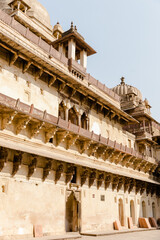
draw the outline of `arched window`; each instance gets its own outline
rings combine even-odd
[[[76,125],[78,125],[78,117],[74,107],[72,107],[69,111],[69,119],[71,122],[72,123]]]
[[[121,199],[119,199],[119,205],[118,203],[119,213],[119,220],[121,224],[121,226],[124,226],[124,218],[123,205],[123,200]]]
[[[146,206],[145,201],[142,201],[142,217],[146,218]]]
[[[132,219],[134,225],[135,223],[135,213],[134,202],[132,199],[130,202],[130,216]]]
[[[152,202],[152,214],[153,218],[157,219],[156,218],[156,213],[155,202]]]
[[[66,120],[65,113],[65,109],[64,102],[62,101],[59,106],[59,117],[61,117],[61,119]]]
[[[83,113],[81,117],[81,127],[87,130],[88,130],[88,118],[86,114],[87,113]]]

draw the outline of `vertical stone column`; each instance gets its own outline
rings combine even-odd
[[[87,68],[87,52],[84,50],[83,49],[80,53],[80,64],[85,68]]]
[[[124,222],[124,226],[127,227],[128,225],[127,212],[128,200],[128,196],[124,195],[123,200],[123,210]]]
[[[17,1],[17,10],[21,9],[20,8],[21,2],[19,1]]]
[[[81,113],[78,113],[78,126],[82,127],[81,126]]]
[[[139,203],[140,200],[137,197],[136,195],[134,200],[134,210],[135,210],[135,224],[137,225],[138,224],[139,215],[141,214],[139,213],[139,204],[141,204]],[[138,204],[139,203],[139,204]]]
[[[69,109],[66,105],[65,110],[65,120],[68,121],[68,116],[69,118],[68,114],[69,116]]]
[[[71,59],[71,57],[74,61],[75,60],[76,52],[76,44],[74,40],[75,39],[71,39],[70,41],[69,39],[68,46],[68,58]]]
[[[89,130],[89,118],[87,116],[86,120],[87,130]]]

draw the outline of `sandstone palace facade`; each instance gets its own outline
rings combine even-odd
[[[21,239],[26,237],[33,236],[33,226],[42,226],[44,235],[53,235],[71,232],[104,231],[113,230],[113,221],[118,220],[123,227],[128,228],[128,217],[132,218],[133,225],[138,226],[138,219],[142,217],[146,218],[153,217],[157,220],[160,216],[160,125],[150,114],[150,106],[147,99],[143,100],[140,92],[137,88],[127,85],[123,76],[120,84],[112,89],[110,89],[87,73],[87,60],[89,56],[96,53],[94,49],[88,45],[72,23],[69,31],[64,31],[58,22],[52,29],[48,13],[37,0],[0,0],[0,239]]]

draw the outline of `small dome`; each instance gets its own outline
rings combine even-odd
[[[53,32],[58,31],[61,33],[63,33],[64,32],[61,25],[60,25],[58,21],[56,25],[54,25]]]
[[[125,80],[123,76],[121,79],[121,83],[115,87],[111,89],[113,90],[111,91],[113,91],[117,94],[122,97],[128,94],[134,93],[132,94],[136,95],[139,99],[142,99],[142,95],[141,93],[137,88],[130,85],[127,85],[125,82]]]
[[[32,8],[26,13],[30,16],[34,18],[44,25],[50,26],[50,17],[47,11],[41,4],[41,3],[36,0],[23,0],[26,4],[30,6]],[[0,9],[7,11],[9,11],[11,8],[7,5],[13,1],[11,0],[0,0]]]

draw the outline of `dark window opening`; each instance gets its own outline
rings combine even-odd
[[[74,173],[72,178],[71,183],[75,183],[76,185],[77,181],[77,168],[75,166],[74,171]]]

